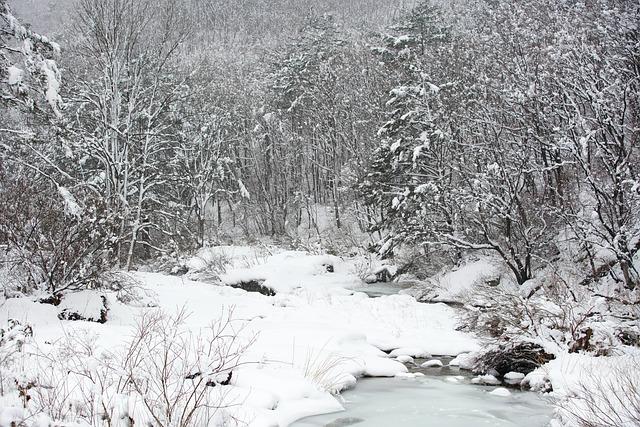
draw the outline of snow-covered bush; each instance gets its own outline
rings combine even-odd
[[[0,396],[3,396],[8,387],[13,384],[7,384],[11,377],[12,372],[11,368],[18,360],[19,355],[23,350],[25,342],[32,337],[33,332],[30,326],[24,325],[14,319],[10,319],[5,327],[0,328]]]
[[[523,288],[507,283],[496,286],[481,285],[475,288],[474,292],[466,295],[464,301],[471,310],[466,313],[465,326],[469,329],[478,331],[492,337],[506,340],[523,339],[536,341],[541,339],[553,345],[553,348],[568,350],[590,330],[593,337],[588,346],[589,350],[604,353],[614,344],[610,335],[604,302],[587,289],[576,285],[572,285],[556,273],[530,280]],[[535,288],[532,296],[530,286]]]
[[[50,186],[41,187],[28,179],[5,179],[0,186],[0,237],[7,245],[7,250],[11,256],[6,268],[22,272],[20,276],[20,291],[30,292],[36,289],[55,295],[71,290],[89,289],[103,287],[105,283],[103,274],[110,268],[112,259],[110,238],[113,224],[106,218],[99,205],[80,206],[68,191],[61,194]]]
[[[567,425],[574,425],[582,427],[623,427],[640,425],[640,368],[640,357],[619,358],[611,370],[600,371],[592,370],[588,376],[578,381],[577,385],[571,388],[569,395],[556,402],[557,410],[560,417]]]
[[[45,417],[60,423],[77,423],[84,426],[129,426],[136,425],[177,426],[210,425],[223,417],[224,407],[234,403],[225,401],[224,385],[229,384],[244,352],[252,341],[238,337],[244,323],[238,323],[233,317],[233,311],[229,310],[208,328],[198,332],[189,329],[186,323],[188,316],[184,310],[172,316],[159,312],[150,312],[142,316],[133,335],[124,346],[111,350],[100,343],[97,336],[86,331],[69,334],[61,341],[45,348],[36,349],[30,356],[30,371],[21,373],[18,364],[12,365],[17,384],[29,384],[16,390],[22,399],[23,408],[15,422],[21,425],[31,425],[33,419]]]

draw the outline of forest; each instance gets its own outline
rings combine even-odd
[[[375,0],[0,0],[0,426],[80,426],[297,425],[300,419],[350,408],[340,393],[357,393],[363,377],[400,377],[419,382],[434,369],[461,370],[459,381],[498,397],[533,399],[534,391],[551,397],[537,426],[640,426],[640,4],[633,0],[431,0],[409,1]],[[286,387],[304,391],[305,404],[268,385],[272,378],[286,378]],[[363,425],[384,426],[391,421],[366,417]],[[295,329],[302,319],[315,319],[306,331]],[[62,380],[53,373],[76,372],[76,379]],[[434,418],[435,426],[478,425],[453,423]],[[271,397],[241,394],[256,387]],[[286,361],[286,374],[272,360]],[[285,323],[287,307],[297,313]]]

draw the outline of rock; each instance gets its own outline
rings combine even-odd
[[[491,278],[485,280],[485,284],[490,287],[496,287],[500,285],[501,281],[501,277],[499,276]]]
[[[472,370],[477,361],[477,357],[475,353],[462,353],[457,356],[449,362],[448,366],[454,367],[458,367],[465,370]]]
[[[421,367],[424,368],[439,368],[443,367],[443,363],[439,360],[435,359],[432,359],[421,364]]]
[[[621,329],[616,334],[621,343],[625,345],[631,346],[640,347],[640,332],[629,329]]]
[[[498,372],[494,369],[489,369],[485,374],[494,376],[495,377],[500,377],[500,373]]]
[[[504,382],[510,385],[520,385],[525,376],[523,373],[517,372],[512,372],[514,371],[506,373],[503,377]]]
[[[507,389],[503,387],[499,387],[495,389],[492,391],[488,393],[495,396],[503,397],[507,397],[511,396],[511,392]]]
[[[86,321],[101,323],[106,323],[108,312],[108,306],[106,297],[94,291],[82,291],[65,295],[60,304],[60,311],[58,315],[59,320]]]
[[[248,292],[255,292],[260,293],[267,296],[275,296],[276,292],[272,288],[263,285],[264,280],[250,280],[248,281],[242,281],[235,283],[229,285],[232,287],[242,289]]]
[[[326,272],[332,273],[334,272],[334,268],[333,264],[325,263],[326,264],[322,264]]]
[[[410,363],[414,361],[413,357],[406,355],[401,355],[396,357],[396,360],[402,363]]]
[[[397,348],[393,350],[389,353],[391,357],[405,356],[409,356],[417,358],[429,358],[432,356],[427,352],[423,350],[425,349],[414,347],[400,347],[402,348]]]
[[[373,273],[376,277],[376,282],[389,282],[393,280],[397,273],[397,267],[388,265],[384,265],[376,269]]]
[[[524,379],[520,383],[521,387],[527,389],[538,392],[549,392],[554,391],[550,380],[546,374],[540,370],[536,370],[526,375]]]
[[[485,385],[497,385],[501,384],[500,380],[498,380],[495,376],[491,375],[482,375],[474,378],[470,381],[474,384]]]
[[[372,284],[377,282],[377,276],[374,274],[370,274],[366,276],[365,275],[364,282],[368,284]]]
[[[53,295],[50,295],[46,297],[39,300],[38,302],[42,304],[49,304],[54,306],[58,306],[61,302],[62,298],[62,294],[57,294]]]

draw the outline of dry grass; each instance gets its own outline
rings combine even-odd
[[[334,394],[338,394],[344,389],[351,376],[342,372],[339,365],[352,360],[333,352],[327,352],[322,348],[318,350],[309,350],[306,354],[302,368],[304,377],[308,379],[312,382],[321,390]]]

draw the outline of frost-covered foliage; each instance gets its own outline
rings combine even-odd
[[[638,193],[637,169],[638,159],[638,9],[629,2],[601,2],[591,5],[569,2],[531,1],[512,3],[483,2],[446,7],[441,10],[424,1],[385,40],[386,44],[374,50],[403,84],[392,90],[387,104],[389,119],[379,131],[381,142],[362,188],[369,203],[385,210],[384,220],[377,226],[391,231],[382,249],[387,251],[400,242],[494,252],[504,260],[520,284],[533,277],[534,270],[557,256],[558,231],[569,227],[568,239],[578,242],[591,260],[600,251],[611,251],[612,262],[621,266],[621,280],[629,288],[635,287],[640,279],[632,261],[639,248]]]
[[[14,280],[2,284],[4,291],[29,293],[37,289],[55,295],[68,290],[87,289],[102,287],[106,284],[104,273],[111,266],[110,223],[99,205],[90,205],[91,198],[86,198],[87,205],[82,209],[67,189],[58,188],[59,193],[49,185],[38,186],[26,179],[29,175],[15,181],[0,173],[0,177],[5,177],[0,188],[0,235],[6,244],[6,255],[1,266],[3,270],[13,273]]]
[[[36,290],[58,293],[64,290],[99,286],[102,272],[107,268],[110,250],[108,222],[98,200],[86,191],[77,175],[78,165],[70,162],[70,152],[61,135],[65,130],[60,93],[62,80],[54,58],[59,58],[60,48],[46,37],[32,32],[14,16],[3,0],[0,4],[0,106],[2,110],[0,121],[0,241],[5,252],[0,267],[3,276],[12,278],[0,284],[5,295]]]
[[[60,53],[60,47],[54,42],[45,37],[30,30],[14,16],[6,0],[1,0],[0,5],[0,104],[3,108],[15,106],[26,108],[30,110],[51,110],[57,117],[61,117],[62,100],[59,93],[61,88],[61,77],[55,59]]]

